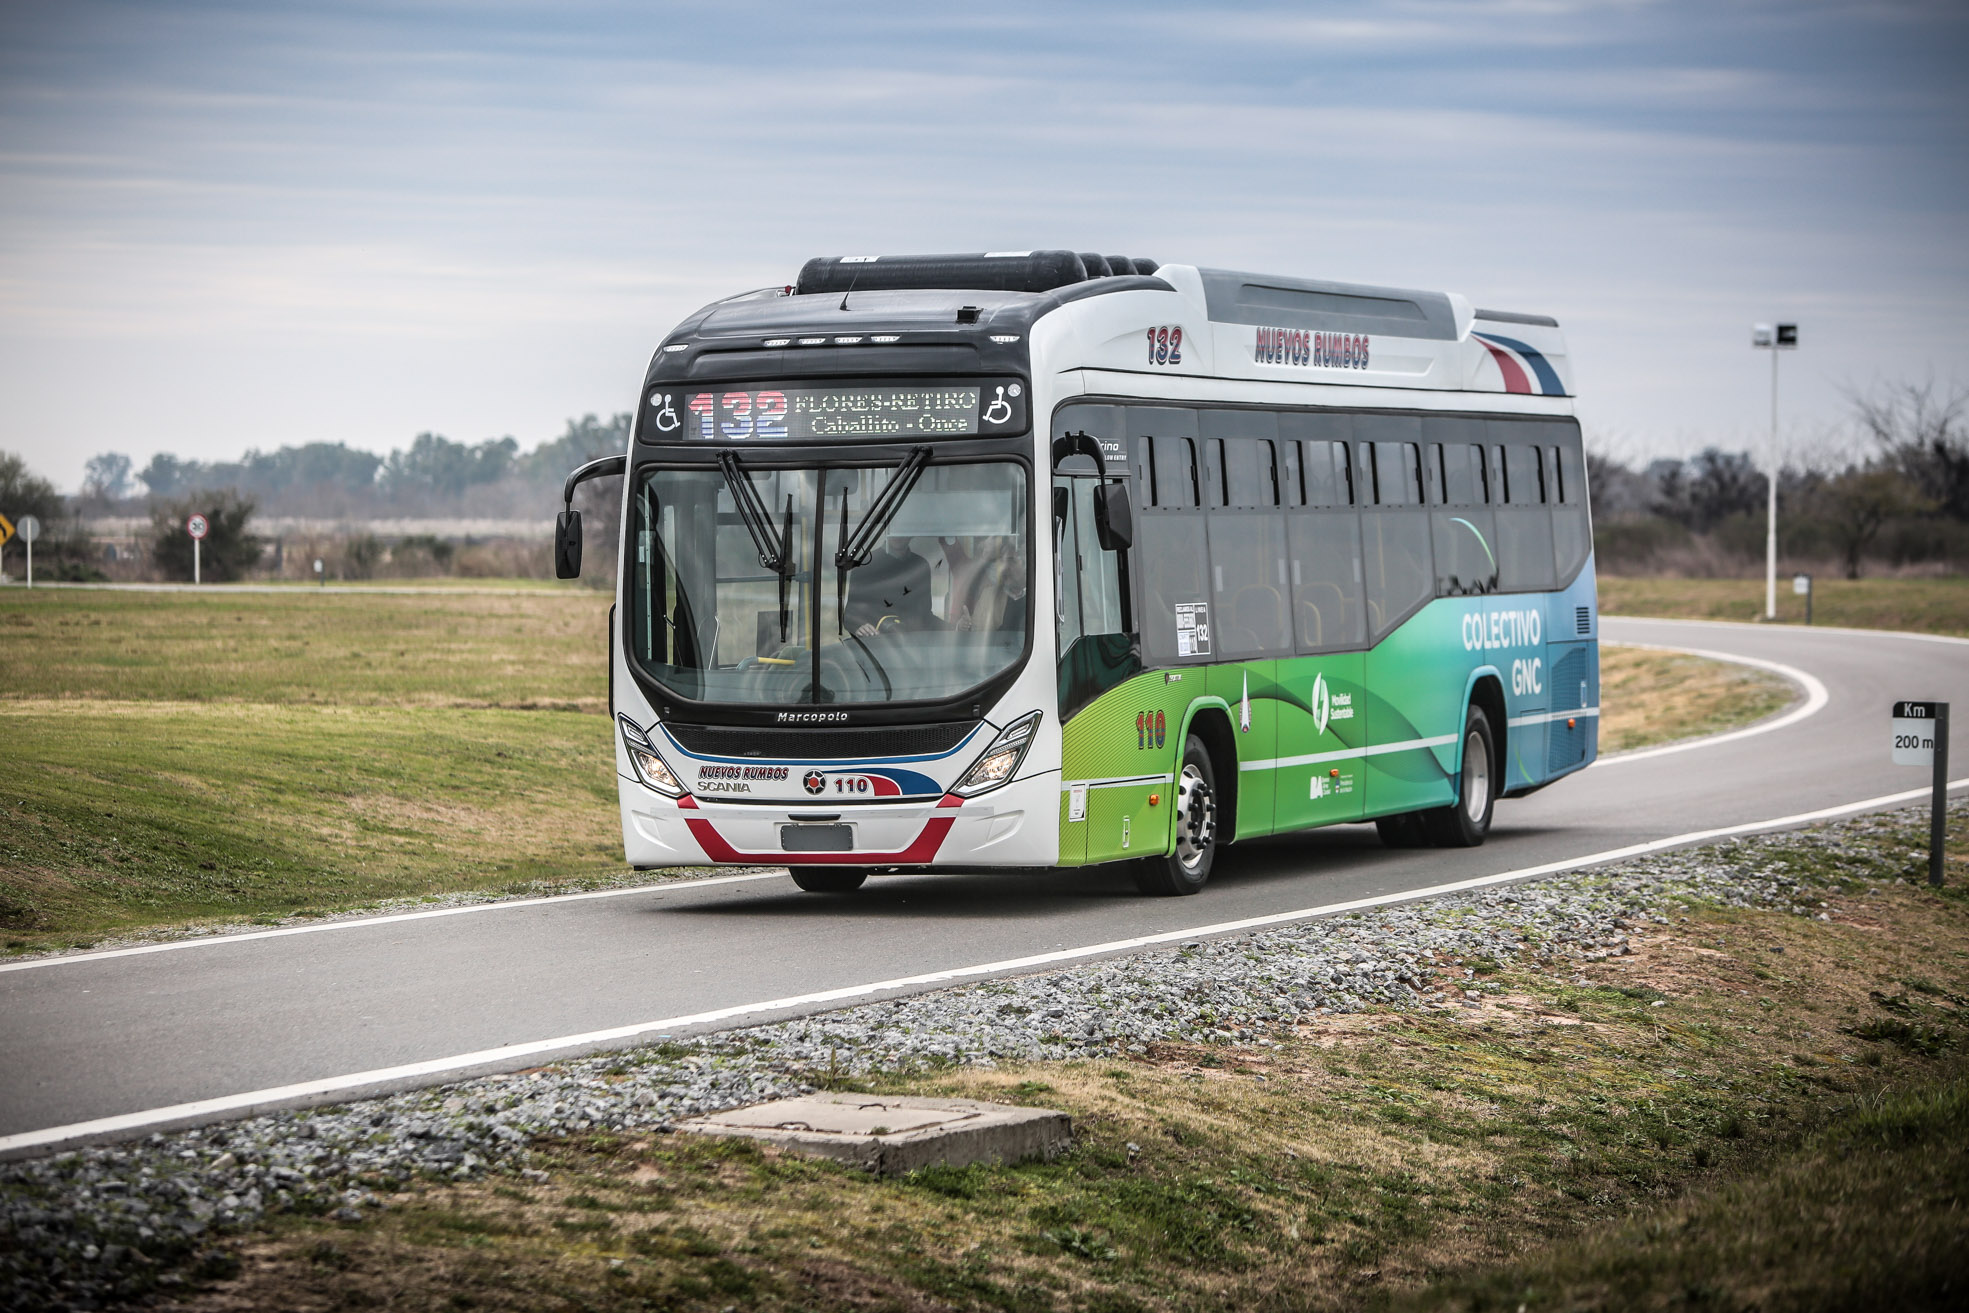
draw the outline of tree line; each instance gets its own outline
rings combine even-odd
[[[510,436],[467,445],[427,431],[384,457],[339,443],[313,443],[250,451],[237,460],[204,462],[159,452],[139,471],[123,452],[103,452],[87,460],[81,493],[66,498],[12,453],[0,452],[0,514],[35,514],[43,523],[44,540],[36,545],[37,575],[81,581],[106,577],[84,522],[104,515],[141,516],[151,520],[145,545],[152,572],[184,580],[192,577],[192,547],[184,525],[193,512],[207,516],[210,532],[199,548],[201,577],[224,582],[279,563],[282,546],[253,531],[255,515],[283,515],[316,520],[471,517],[546,518],[556,511],[565,474],[586,461],[626,449],[632,416],[622,412],[604,420],[592,414],[568,421],[562,434],[524,453]],[[415,555],[440,571],[454,559],[454,545],[424,536],[388,543],[360,534],[335,542],[336,573],[341,577],[366,577],[391,555]],[[583,505],[600,505],[616,481],[603,479],[582,489]]]
[[[1845,458],[1789,463],[1778,474],[1780,555],[1794,564],[1830,563],[1850,578],[1859,578],[1869,567],[1969,569],[1969,391],[1902,382],[1850,397],[1852,429],[1858,444]],[[1769,481],[1750,453],[1708,447],[1690,459],[1663,459],[1635,468],[1589,443],[1588,472],[1598,567],[1610,573],[1732,573],[1764,558]]]

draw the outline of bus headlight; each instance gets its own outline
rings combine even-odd
[[[678,779],[656,751],[643,731],[625,716],[619,716],[618,719],[627,753],[641,781],[656,791],[672,798],[681,796],[685,791]]]
[[[950,791],[961,797],[971,797],[998,787],[1011,779],[1030,745],[1040,721],[1041,713],[1034,711],[1014,721],[1003,730],[969,771]]]

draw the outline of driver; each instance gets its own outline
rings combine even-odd
[[[975,577],[972,604],[959,611],[955,626],[959,630],[997,631],[1022,634],[1027,622],[1027,575],[1023,541],[1016,538],[998,540],[990,559]]]
[[[846,627],[857,636],[866,637],[876,634],[884,618],[893,617],[905,630],[923,630],[943,627],[931,608],[932,571],[929,562],[910,548],[907,537],[889,537],[884,549],[850,574],[843,619]]]

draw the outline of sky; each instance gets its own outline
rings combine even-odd
[[[1068,247],[1192,264],[1461,292],[1480,306],[1555,314],[1566,328],[1587,433],[1630,459],[1767,443],[1771,361],[1748,341],[1753,320],[1798,321],[1802,347],[1782,360],[1780,423],[1800,448],[1837,442],[1853,392],[1899,380],[1969,386],[1969,4],[1728,0],[1417,0],[1301,6],[1071,3],[501,3],[6,3],[0,5],[0,444],[69,491],[100,451],[213,460],[310,440],[388,451],[429,430],[468,442],[511,433],[526,447],[558,434],[569,417],[631,410],[648,355],[672,325],[709,299],[790,280],[810,255]]]

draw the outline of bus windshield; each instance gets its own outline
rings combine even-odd
[[[1007,461],[920,465],[772,466],[750,453],[714,468],[652,468],[639,475],[631,508],[630,648],[645,670],[679,698],[721,704],[777,706],[935,700],[954,697],[1015,665],[1027,650],[1029,557],[1026,475],[1022,465]],[[843,543],[867,549],[862,560],[841,554]]]

